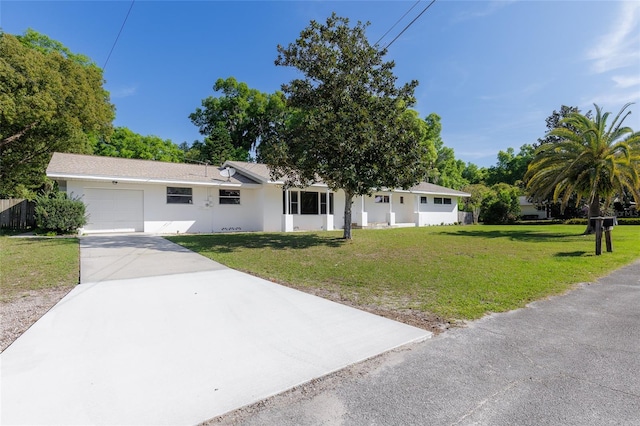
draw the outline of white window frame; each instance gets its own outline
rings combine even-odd
[[[166,187],[166,204],[177,204],[181,205],[188,204],[193,204],[193,188],[189,187]]]
[[[219,205],[241,205],[241,191],[238,189],[219,189]]]

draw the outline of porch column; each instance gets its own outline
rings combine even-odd
[[[368,214],[365,210],[365,200],[364,195],[359,196],[361,200],[360,219],[360,226],[364,228],[364,227],[368,226]]]
[[[334,230],[333,216],[334,215],[330,214],[331,208],[330,196],[330,192],[329,188],[327,188],[326,195],[326,214],[324,215],[323,222],[323,228],[328,231]]]
[[[389,211],[387,215],[387,222],[389,226],[394,226],[395,224],[395,213],[393,210],[393,201],[392,203],[393,196],[393,192],[389,192]]]
[[[293,215],[290,214],[290,209],[289,190],[287,189],[284,194],[285,200],[284,212],[282,218],[282,232],[293,232]]]

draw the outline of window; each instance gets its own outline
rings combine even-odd
[[[425,196],[421,196],[420,199],[420,203],[423,204],[427,204],[427,197]]]
[[[192,204],[192,188],[176,187],[167,187],[167,204]]]
[[[317,192],[307,192],[301,191],[301,214],[305,215],[306,214],[313,214],[317,215],[319,212],[319,198]]]
[[[374,200],[376,204],[377,203],[389,203],[389,196],[387,195],[376,195]]]
[[[452,202],[451,198],[447,198],[435,197],[434,200],[434,204],[452,204]]]
[[[298,191],[289,191],[289,210],[287,213],[286,205],[287,191],[283,189],[283,214],[298,214]]]
[[[404,197],[402,196],[400,196],[400,204],[404,204]]]
[[[240,190],[227,190],[219,189],[219,204],[223,204],[240,205]]]
[[[327,214],[327,194],[325,193],[320,193],[320,213],[323,214]],[[329,214],[334,214],[333,207],[333,193],[329,193]]]

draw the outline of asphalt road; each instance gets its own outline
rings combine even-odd
[[[325,379],[307,385],[215,420],[212,424],[281,425],[640,425],[640,260],[594,283],[582,285],[567,294],[531,304],[526,308],[502,314],[495,314],[469,324],[466,328],[454,329],[434,338],[396,350]]]

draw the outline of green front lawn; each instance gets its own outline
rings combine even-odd
[[[77,238],[11,238],[7,236],[0,236],[0,301],[7,302],[30,293],[32,291],[66,286],[71,287],[76,285],[79,280],[79,246]]]
[[[224,234],[168,237],[173,241],[230,267],[298,288],[333,294],[355,305],[374,305],[394,309],[416,309],[450,319],[476,319],[489,312],[499,312],[521,307],[532,301],[563,292],[581,282],[590,282],[640,257],[640,226],[617,226],[613,232],[614,252],[595,257],[595,236],[582,236],[584,225],[515,226],[485,226],[481,225],[373,230],[353,230],[353,241],[341,240],[342,231],[310,233],[268,233]]]

